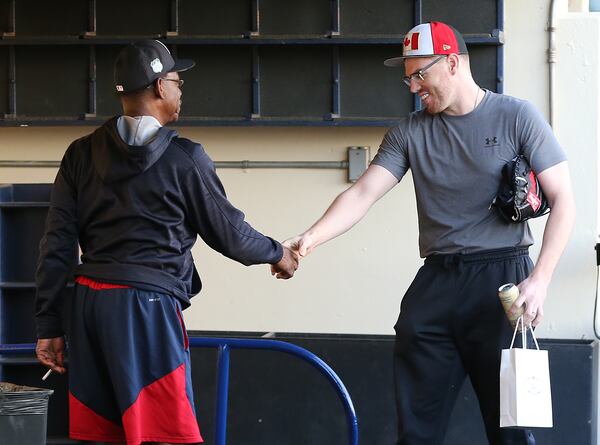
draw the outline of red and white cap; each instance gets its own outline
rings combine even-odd
[[[420,57],[429,57],[437,55],[460,54],[467,54],[468,52],[466,45],[462,36],[456,29],[442,22],[432,22],[420,24],[414,27],[406,34],[403,44],[403,55],[400,57],[391,58],[384,61],[385,66],[393,67],[402,65],[405,58]]]

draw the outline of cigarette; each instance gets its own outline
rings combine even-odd
[[[44,381],[49,377],[52,372],[52,369],[49,369],[44,375],[42,378],[43,382]]]

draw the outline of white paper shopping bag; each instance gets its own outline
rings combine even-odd
[[[519,324],[518,323],[509,349],[502,350],[500,373],[500,427],[553,427],[551,393],[549,373],[548,351],[540,350],[533,330],[531,330],[537,349],[526,349],[526,331],[523,327],[523,321],[520,317],[522,341],[523,348],[513,348],[514,341]]]

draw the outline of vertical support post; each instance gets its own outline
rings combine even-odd
[[[88,30],[84,33],[84,37],[95,37],[97,32],[97,25],[96,4],[96,0],[89,0],[88,5]]]
[[[1,35],[4,37],[16,37],[16,0],[11,0],[8,4],[8,32],[5,32]]]
[[[253,46],[252,49],[252,108],[251,119],[260,118],[261,112],[261,92],[260,69],[260,61],[259,50],[257,46]]]
[[[9,46],[8,81],[8,114],[5,116],[8,118],[16,118],[17,109],[16,100],[16,73],[15,50],[15,46]]]
[[[230,346],[226,344],[221,344],[219,347],[217,361],[217,394],[216,409],[215,432],[215,445],[226,445],[226,432],[227,422],[228,400],[229,373],[230,361]]]
[[[340,90],[340,65],[339,48],[336,44],[332,48],[332,113],[329,114],[328,118],[331,120],[340,117],[341,99]]]
[[[97,111],[97,88],[96,81],[97,67],[95,45],[90,45],[89,49],[89,53],[88,92],[88,109],[85,115],[85,119],[96,117]]]
[[[415,0],[414,5],[414,25],[421,24],[422,22],[422,0]],[[417,94],[413,94],[413,110],[417,110],[421,109],[422,105],[420,98]]]
[[[179,0],[171,0],[171,9],[170,26],[170,30],[167,31],[166,34],[167,37],[173,37],[178,36],[179,32]]]
[[[422,0],[415,0],[414,5],[414,24],[415,26],[422,23]]]
[[[252,0],[251,8],[252,24],[252,28],[250,32],[250,37],[255,37],[260,35],[260,0]]]
[[[340,0],[331,0],[330,4],[331,6],[331,26],[330,37],[339,36],[341,31],[340,28]]]
[[[497,28],[499,31],[498,39],[499,37],[499,44],[497,48],[497,81],[496,92],[502,94],[504,85],[503,86],[504,74],[504,43],[503,39],[504,21],[504,0],[497,0]]]

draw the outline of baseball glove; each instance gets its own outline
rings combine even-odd
[[[514,223],[520,223],[546,214],[550,209],[548,202],[542,190],[537,177],[526,159],[523,155],[518,155],[506,164],[502,170],[502,178],[498,193],[492,202],[491,207],[495,207],[497,211],[507,222]]]

